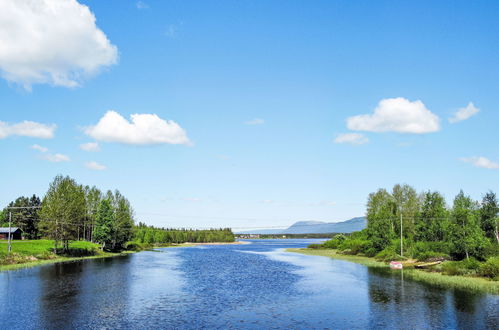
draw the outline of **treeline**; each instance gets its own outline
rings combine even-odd
[[[421,260],[427,260],[433,258],[441,258],[457,260],[467,259],[474,259],[482,261],[499,255],[499,202],[496,194],[491,191],[487,192],[480,201],[476,201],[462,191],[455,197],[451,206],[447,205],[443,195],[435,191],[429,191],[418,194],[414,188],[408,185],[395,185],[391,192],[381,189],[369,195],[367,203],[367,228],[360,232],[347,236],[340,235],[325,243],[323,247],[336,248],[347,254],[363,254],[369,256],[375,256],[379,259],[392,260],[403,257],[409,257]]]
[[[0,212],[0,227],[7,227],[9,222],[9,212],[12,212],[12,227],[18,227],[22,230],[24,238],[29,239],[49,238],[54,240],[54,252],[69,252],[69,242],[83,240],[100,244],[103,250],[119,250],[126,249],[132,241],[148,244],[162,244],[192,242],[204,243],[209,242],[234,242],[234,236],[230,228],[203,230],[157,228],[140,223],[136,227],[134,219],[134,214],[131,204],[118,190],[103,192],[96,187],[84,186],[67,176],[57,176],[50,185],[48,191],[42,199],[35,195],[28,197],[19,197]],[[18,209],[7,209],[14,207]]]
[[[184,229],[179,229],[159,228],[152,226],[148,226],[143,223],[139,223],[135,230],[134,241],[143,244],[176,244],[188,242],[196,243],[219,242],[233,242],[235,239],[233,232],[230,228],[225,228],[204,230]]]
[[[48,191],[42,199],[34,195],[29,198],[21,196],[7,206],[21,208],[12,210],[12,226],[21,228],[25,238],[30,239],[49,238],[54,240],[54,250],[58,251],[61,246],[64,253],[68,251],[70,241],[83,240],[99,243],[106,249],[121,249],[133,236],[134,223],[133,210],[128,200],[117,190],[104,193],[96,187],[90,187],[79,184],[73,179],[67,176],[57,176],[50,185]],[[9,208],[5,208],[0,215],[0,223],[3,227],[8,225]]]

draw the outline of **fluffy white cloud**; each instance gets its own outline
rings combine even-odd
[[[469,103],[466,107],[458,109],[454,114],[453,117],[449,118],[449,122],[452,123],[456,123],[467,119],[473,116],[479,112],[480,110],[474,106],[473,102],[469,102]]]
[[[497,162],[492,161],[487,158],[483,157],[479,156],[481,157],[475,157],[461,158],[462,161],[469,163],[476,167],[484,168],[489,169],[499,169],[499,163]]]
[[[100,147],[98,143],[96,142],[90,142],[86,143],[80,144],[80,149],[85,151],[92,152],[96,152],[100,151]]]
[[[362,134],[356,133],[344,133],[337,135],[333,142],[339,144],[346,143],[354,145],[359,145],[364,144],[369,142],[369,139]]]
[[[131,122],[126,119],[118,113],[114,111],[108,111],[99,121],[95,126],[90,126],[85,129],[85,133],[95,139],[100,141],[111,142],[117,142],[127,144],[139,145],[160,144],[184,144],[189,145],[190,143],[185,131],[176,122],[169,120],[164,120],[153,114],[135,114],[131,115]]]
[[[69,162],[70,160],[70,158],[66,155],[57,153],[55,154],[47,154],[43,156],[43,160],[44,159],[51,162]]]
[[[108,168],[104,165],[98,163],[94,161],[90,161],[90,162],[85,163],[85,167],[91,170],[102,171],[107,169]]]
[[[440,129],[439,118],[429,110],[425,106],[421,101],[410,101],[404,98],[399,97],[386,99],[381,100],[375,109],[373,114],[367,114],[354,116],[347,119],[347,127],[352,130],[360,131],[381,132],[393,132],[419,134],[435,132]]]
[[[73,87],[78,86],[83,79],[98,73],[102,67],[117,63],[117,48],[111,44],[107,37],[95,24],[95,17],[88,7],[79,3],[75,0],[1,0],[0,5],[0,75],[10,82],[18,83],[29,89],[32,84],[47,83],[60,86]]]
[[[48,150],[48,148],[41,146],[37,144],[35,144],[30,147],[33,149],[39,151],[43,153],[47,152]]]
[[[57,126],[55,124],[47,125],[35,122],[29,121],[24,121],[20,123],[14,124],[10,124],[0,121],[0,140],[9,136],[21,136],[39,138],[45,139],[49,139],[54,137],[54,133]]]
[[[264,120],[259,118],[255,118],[255,119],[245,122],[246,125],[261,125],[265,123],[265,121]]]

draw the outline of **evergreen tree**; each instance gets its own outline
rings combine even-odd
[[[103,250],[104,249],[112,244],[114,235],[113,228],[113,224],[115,221],[115,217],[113,208],[110,200],[106,198],[101,201],[98,208],[93,236],[94,240],[102,245]]]
[[[484,196],[482,200],[480,211],[480,224],[481,228],[485,233],[488,238],[494,241],[499,244],[499,232],[498,228],[499,216],[499,203],[495,193],[489,190]]]

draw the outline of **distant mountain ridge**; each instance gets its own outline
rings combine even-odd
[[[261,230],[241,231],[237,234],[306,234],[333,233],[350,233],[355,231],[359,231],[366,228],[367,222],[365,217],[357,217],[341,222],[330,222],[332,223],[317,221],[298,221],[286,229],[273,229],[267,230],[263,229]]]

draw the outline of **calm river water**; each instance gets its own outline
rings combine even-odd
[[[499,325],[499,296],[438,289],[402,279],[399,273],[383,272],[350,262],[283,252],[286,247],[305,247],[312,240],[255,240],[246,245],[227,245],[161,249],[157,252],[143,252],[122,257],[49,265],[23,270],[0,273],[0,329],[156,329],[247,328],[323,329],[392,328],[415,329],[497,329]]]

